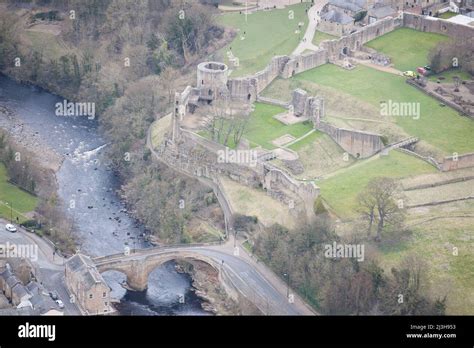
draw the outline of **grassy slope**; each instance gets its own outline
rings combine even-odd
[[[285,111],[282,107],[259,103],[255,103],[255,110],[252,114],[249,122],[244,133],[244,137],[250,141],[253,146],[257,144],[267,149],[272,149],[276,147],[270,141],[286,134],[289,134],[297,138],[301,137],[312,129],[311,125],[307,123],[302,123],[291,125],[285,125],[272,117]]]
[[[357,195],[368,183],[372,179],[376,177],[385,177],[400,178],[434,172],[435,168],[428,164],[416,158],[397,151],[391,151],[389,155],[372,160],[366,160],[355,167],[344,170],[334,176],[322,181],[317,184],[321,189],[322,196],[336,212],[340,217],[349,218],[356,216],[355,209],[357,206]]]
[[[435,47],[438,43],[449,39],[448,37],[440,34],[422,32],[407,28],[400,28],[367,43],[366,45],[391,57],[396,68],[403,71],[410,70],[414,71],[418,67],[428,64],[428,55],[431,49]]]
[[[290,54],[298,45],[298,34],[294,34],[299,22],[304,22],[305,26],[302,29],[301,37],[302,36],[308,23],[308,19],[305,10],[310,4],[304,3],[291,6],[281,10],[261,11],[249,14],[246,22],[244,14],[234,13],[222,15],[219,19],[219,23],[225,26],[240,30],[235,39],[221,51],[233,72],[231,76],[243,76],[255,73],[261,70],[268,65],[273,56]],[[240,63],[238,68],[234,67],[227,59],[226,53],[231,46],[234,57],[239,57]],[[289,10],[294,11],[294,19],[289,19]],[[240,40],[245,31],[245,40]]]
[[[353,70],[348,71],[333,65],[327,64],[296,76],[295,79],[306,80],[338,89],[373,105],[379,107],[381,101],[408,102],[419,102],[421,115],[420,119],[414,119],[410,117],[396,117],[396,123],[404,129],[408,134],[416,136],[441,150],[446,154],[457,152],[461,154],[474,151],[474,124],[471,120],[459,116],[456,111],[447,107],[441,107],[437,101],[405,83],[405,78],[379,71],[363,66],[359,66]],[[364,115],[353,115],[359,117]]]
[[[320,43],[325,40],[330,40],[338,38],[337,36],[331,35],[317,30],[313,39],[313,43],[314,45],[319,46]]]
[[[388,273],[391,267],[396,266],[406,255],[415,254],[422,256],[429,266],[427,277],[430,287],[430,294],[435,298],[447,295],[447,313],[453,315],[472,315],[474,308],[474,269],[472,265],[474,261],[474,242],[472,238],[474,218],[470,217],[462,218],[448,216],[465,214],[472,216],[474,205],[473,201],[454,203],[433,208],[424,219],[432,217],[436,219],[413,227],[413,234],[408,240],[392,245],[385,245],[380,248],[380,253],[382,264]],[[458,247],[458,256],[453,255],[453,247]],[[416,213],[415,217],[420,216]]]
[[[10,220],[10,207],[3,203],[13,203],[13,218],[15,219],[18,214],[15,215],[15,210],[20,213],[24,213],[32,211],[36,208],[37,202],[37,198],[13,185],[7,182],[8,178],[5,166],[2,164],[0,164],[0,216]],[[19,216],[21,221],[26,219]]]

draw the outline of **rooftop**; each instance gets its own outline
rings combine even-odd
[[[329,4],[336,6],[340,8],[356,12],[360,11],[366,8],[366,4],[367,4],[366,0],[329,0]]]
[[[333,10],[330,10],[322,15],[321,17],[322,19],[341,24],[348,24],[354,22],[354,19],[350,16],[344,13]]]

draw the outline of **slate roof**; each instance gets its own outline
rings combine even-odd
[[[79,273],[87,289],[91,288],[94,284],[101,283],[107,284],[106,283],[102,276],[96,271],[95,266],[91,259],[87,256],[79,253],[72,257],[66,262],[67,266],[71,269],[71,271]]]
[[[322,15],[321,17],[322,19],[341,24],[348,24],[353,22],[354,20],[352,17],[347,15],[347,14],[333,10],[330,10]]]
[[[366,5],[366,0],[329,0],[329,4],[336,6],[343,9],[349,10],[355,12],[361,11],[361,10],[365,9]]]
[[[21,283],[19,279],[14,275],[11,276],[6,279],[6,282],[10,288],[13,288],[16,284]]]
[[[50,295],[43,295],[41,292],[40,294],[36,294],[31,298],[29,300],[32,305],[35,312],[40,313],[38,314],[43,314],[51,310],[58,310],[58,306],[57,305],[49,296]]]
[[[384,18],[388,16],[390,16],[396,13],[396,10],[391,7],[392,6],[387,5],[385,6],[380,6],[374,7],[369,11],[369,15],[373,17],[380,18]]]
[[[24,285],[22,284],[18,284],[12,288],[12,293],[16,295],[18,298],[22,298],[29,295],[31,298],[31,295]]]

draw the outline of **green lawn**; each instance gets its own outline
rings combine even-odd
[[[13,218],[15,219],[18,214],[21,222],[27,219],[23,217],[19,214],[29,212],[35,210],[37,203],[37,198],[34,196],[28,193],[9,183],[5,166],[0,163],[0,216],[6,219],[10,219],[10,206],[5,204],[6,203],[13,204]]]
[[[420,118],[416,119],[412,117],[403,116],[395,117],[397,125],[401,126],[408,134],[416,136],[437,148],[446,155],[456,152],[460,154],[474,152],[474,122],[467,118],[459,116],[456,111],[448,107],[441,107],[438,101],[426,95],[417,89],[406,84],[405,78],[366,67],[359,66],[349,71],[330,64],[327,64],[295,76],[295,79],[312,82],[337,89],[375,106],[379,108],[381,101],[406,102],[420,102]],[[363,117],[363,115],[354,115],[354,117]]]
[[[243,136],[250,141],[251,145],[260,145],[264,148],[269,149],[273,149],[276,147],[270,142],[273,140],[286,134],[289,134],[297,138],[301,137],[312,129],[312,125],[308,122],[291,125],[285,125],[272,117],[285,111],[283,108],[276,106],[260,103],[256,103],[254,112],[251,115],[250,119]]]
[[[339,37],[332,35],[328,34],[317,30],[313,39],[313,44],[317,46],[319,46],[319,45],[322,41],[327,40],[337,39]]]
[[[376,177],[384,177],[399,178],[435,172],[435,168],[427,163],[412,156],[396,151],[391,151],[389,155],[374,159],[365,160],[357,165],[343,170],[339,173],[327,179],[317,183],[321,190],[321,195],[341,218],[350,218],[356,215],[355,209],[357,206],[357,195],[368,184],[370,180]]]
[[[446,36],[439,34],[423,32],[407,28],[400,28],[367,43],[366,45],[391,57],[392,61],[397,69],[404,71],[409,70],[415,71],[417,67],[427,65],[428,63],[428,55],[431,49],[435,47],[440,42],[450,39]]]
[[[233,71],[231,76],[235,77],[248,75],[258,72],[267,66],[273,56],[290,54],[298,45],[299,41],[299,35],[303,36],[308,23],[308,19],[305,11],[310,5],[308,2],[287,7],[284,9],[265,11],[258,11],[247,16],[247,22],[244,14],[232,13],[222,15],[218,20],[220,24],[229,27],[240,30],[234,40],[219,52],[225,57],[225,61]],[[234,67],[232,63],[228,61],[227,52],[231,48],[234,56],[239,58],[239,67]],[[302,27],[301,34],[295,34],[299,22],[304,22],[306,26]],[[294,11],[294,19],[289,19],[289,11]],[[241,37],[246,37],[242,41]]]
[[[445,12],[439,15],[438,17],[444,19],[448,19],[453,17],[459,14],[456,14],[458,13],[448,11],[446,12]]]

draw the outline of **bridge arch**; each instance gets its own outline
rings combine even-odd
[[[178,252],[166,252],[149,255],[131,254],[127,256],[117,257],[103,258],[96,261],[97,270],[101,273],[109,271],[116,271],[125,274],[127,279],[127,284],[129,288],[138,291],[142,291],[147,289],[149,275],[158,267],[169,261],[183,261],[192,264],[197,261],[203,262],[209,266],[218,273],[220,272],[220,262],[212,258],[196,252],[186,251],[180,251]]]

